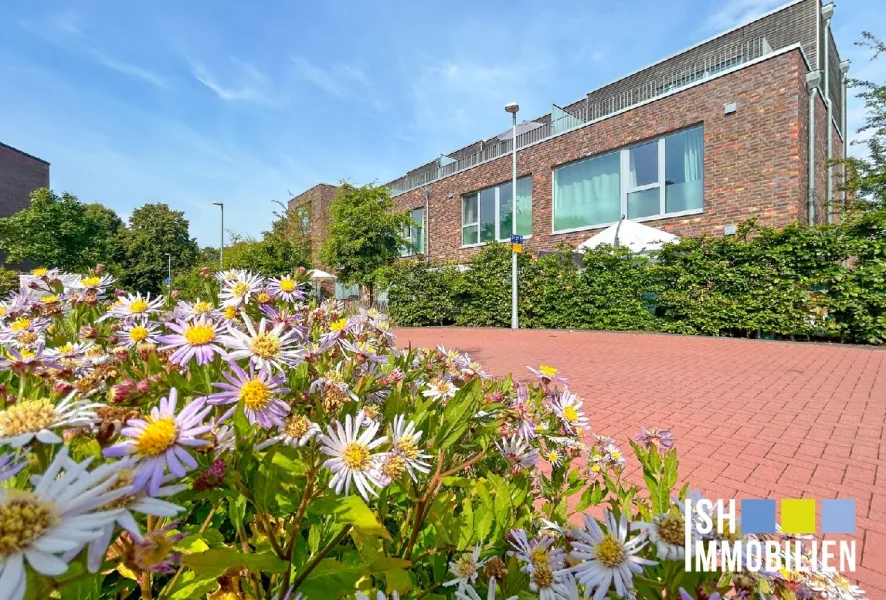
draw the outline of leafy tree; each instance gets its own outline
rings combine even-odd
[[[343,182],[330,207],[331,220],[326,238],[320,251],[320,258],[323,263],[337,270],[339,279],[345,285],[361,284],[368,289],[370,302],[374,299],[374,286],[381,268],[392,264],[405,244],[402,232],[413,222],[406,212],[393,212],[393,203],[385,187],[372,184],[358,187]]]
[[[113,255],[113,241],[122,222],[113,211],[99,204],[84,205],[73,194],[65,193],[60,196],[46,188],[40,188],[30,194],[30,206],[10,216],[0,219],[0,245],[7,253],[7,260],[12,263],[22,263],[28,261],[42,265],[72,270],[83,270],[99,262],[111,262]]]
[[[847,174],[844,186],[849,194],[867,202],[859,204],[861,208],[886,208],[886,84],[852,78],[849,84],[862,90],[857,96],[864,100],[867,113],[863,127],[859,128],[858,133],[865,133],[869,136],[863,143],[867,145],[869,156],[865,159],[854,157],[845,160]],[[878,59],[881,55],[886,54],[886,43],[870,32],[863,32],[863,40],[856,44],[873,50],[872,60]],[[845,162],[840,159],[837,163]]]
[[[171,255],[172,267],[177,271],[186,270],[195,265],[199,250],[196,240],[189,235],[189,222],[185,219],[183,211],[172,211],[165,203],[150,203],[135,210],[129,220],[129,228],[122,229],[119,241],[123,270],[121,283],[128,288],[156,292],[160,290],[167,275],[167,252]]]

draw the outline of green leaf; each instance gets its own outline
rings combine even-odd
[[[299,587],[297,591],[303,593],[306,598],[336,598],[350,593],[354,590],[356,582],[363,576],[366,569],[366,565],[346,565],[335,559],[325,558],[311,571]]]
[[[226,570],[233,567],[245,567],[253,571],[259,571],[269,573],[282,573],[289,565],[271,552],[251,553],[247,554],[231,549],[211,549],[200,553],[186,555],[182,557],[182,563],[189,567],[197,574],[214,574],[218,576]]]
[[[345,497],[329,496],[312,501],[310,513],[323,515],[330,514],[335,515],[337,524],[343,525],[350,524],[361,534],[379,536],[389,541],[393,539],[387,529],[379,523],[374,512],[368,507],[361,497],[354,495]]]
[[[211,574],[205,574],[198,576],[192,571],[185,571],[179,580],[170,596],[170,600],[189,600],[202,597],[218,588],[218,582],[216,576]]]

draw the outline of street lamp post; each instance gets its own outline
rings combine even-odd
[[[512,201],[512,237],[517,235],[517,114],[520,106],[516,103],[512,102],[505,105],[505,111],[512,114]],[[511,329],[519,329],[518,305],[517,260],[517,252],[512,250],[512,306]]]
[[[224,269],[223,263],[224,243],[224,203],[220,202],[213,202],[213,205],[219,206],[221,211],[220,243],[220,270]]]
[[[167,252],[168,253],[165,253],[168,259],[168,272],[167,283],[171,289],[172,284],[171,269],[171,254]]]

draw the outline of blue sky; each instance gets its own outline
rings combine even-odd
[[[629,2],[486,0],[482,2],[325,2],[215,0],[131,2],[5,0],[0,11],[0,140],[51,162],[52,187],[113,208],[125,218],[143,202],[164,202],[186,213],[193,233],[204,246],[218,243],[218,213],[212,202],[225,202],[227,229],[256,236],[270,224],[275,204],[320,182],[386,182],[443,153],[505,130],[510,124],[502,105],[516,99],[521,105],[521,117],[532,118],[583,96],[588,91],[781,4],[785,0],[636,0]],[[882,11],[882,0],[843,0],[835,10],[834,31],[843,56],[853,59],[855,76],[884,78],[886,70],[851,45]],[[850,104],[850,126],[859,124],[864,113],[856,100]]]

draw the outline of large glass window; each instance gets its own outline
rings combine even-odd
[[[410,244],[401,250],[401,256],[408,256],[424,253],[424,207],[413,209],[410,214],[413,222],[403,233],[404,239]]]
[[[513,206],[512,183],[508,182],[467,195],[462,198],[462,245],[470,245],[489,242],[494,240],[508,241],[512,232]],[[524,177],[517,181],[517,233],[526,236],[531,235],[531,221],[532,215],[531,192],[532,184],[531,177]]]
[[[577,162],[555,169],[554,200],[554,231],[560,231],[580,228],[617,221],[620,216],[621,203],[620,182],[620,157],[618,152],[605,155]]]
[[[617,222],[622,216],[632,219],[646,219],[701,211],[703,207],[703,127],[699,126],[621,150],[558,167],[554,171],[553,231],[560,232],[597,227]]]
[[[666,192],[665,209],[669,213],[703,208],[703,129],[699,127],[665,137]]]

